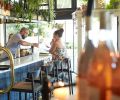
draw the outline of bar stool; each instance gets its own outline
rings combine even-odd
[[[28,78],[27,78],[25,82],[20,82],[16,83],[8,94],[8,100],[10,100],[10,92],[14,91],[15,92],[20,92],[18,93],[24,92],[25,94],[25,100],[27,100],[27,94],[25,93],[32,93],[32,96],[33,100],[37,100],[37,97],[36,97],[38,93],[42,90],[42,85],[40,83],[36,83],[34,80],[33,73],[27,73]],[[19,100],[21,100],[21,96],[19,96]]]
[[[67,85],[69,86],[69,90],[70,94],[73,94],[73,90],[72,81],[72,76],[71,63],[71,59],[69,58],[63,58],[61,63],[59,64],[61,64],[60,67],[62,68],[56,68],[57,71],[56,72],[57,78],[59,74],[63,74],[61,78],[62,78],[62,81],[66,83],[66,77],[65,79],[66,75],[65,77],[64,74],[65,72],[68,77],[68,81]]]
[[[43,66],[42,66],[44,70],[44,71],[48,76],[49,81],[53,84],[56,82],[58,82],[62,80],[62,81],[66,83],[65,80],[66,82],[64,74],[65,72],[68,76],[68,83],[67,83],[69,87],[70,93],[71,94],[73,94],[73,86],[71,85],[72,83],[72,75],[71,66],[71,62],[70,58],[64,58],[61,60],[53,60],[52,62],[53,66],[53,70],[50,72],[47,71],[47,70],[49,66],[49,64],[47,64]]]

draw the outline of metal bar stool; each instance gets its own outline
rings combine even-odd
[[[71,62],[70,58],[64,58],[61,60],[53,60],[53,70],[51,74],[47,74],[50,75],[54,80],[54,82],[52,83],[58,82],[62,80],[65,84],[68,84],[69,88],[70,92],[69,90],[70,94],[73,94],[73,86],[71,85],[72,83],[72,75],[71,66]],[[68,78],[68,80],[66,83],[65,77],[67,76],[64,76],[64,73],[67,74]]]
[[[70,58],[63,58],[61,65],[61,69],[58,69],[58,72],[67,73],[68,77],[68,82],[69,88],[70,92],[69,90],[70,94],[73,94],[73,86],[71,85],[72,83],[72,75],[71,66],[71,62]],[[62,76],[62,80],[63,82],[67,80],[64,80],[66,76]]]

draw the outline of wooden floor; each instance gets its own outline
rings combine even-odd
[[[81,86],[82,86],[81,93],[82,94],[81,97],[79,97],[80,99],[79,100],[100,100],[99,90],[96,88],[95,87],[84,87],[85,85],[84,83],[81,83]],[[120,96],[117,96],[118,95],[112,94],[110,98],[105,100],[120,100]],[[76,87],[74,87],[74,94],[72,96],[68,96],[66,99],[66,100],[75,100],[75,95],[76,95]],[[51,100],[58,100],[59,99],[51,98]],[[87,91],[86,96],[85,93]],[[82,90],[82,89],[84,89]],[[86,89],[85,89],[86,88]],[[84,93],[83,93],[84,92]],[[88,94],[89,94],[89,95]]]
[[[100,95],[99,95],[99,90],[96,88],[95,87],[86,86],[86,84],[85,83],[81,81],[81,87],[80,90],[81,90],[81,97],[79,97],[80,98],[80,100],[100,100],[100,97],[99,97]],[[75,95],[76,95],[76,86],[74,87],[74,90],[73,90],[74,94],[72,96],[69,96],[66,98],[66,100],[75,100]],[[107,100],[120,100],[120,96],[118,96],[113,94],[111,95],[111,98],[107,99]],[[75,74],[73,74],[73,82],[75,82],[76,81],[76,75]],[[59,100],[54,98],[53,96],[50,100]],[[43,100],[41,99],[41,96],[39,100]],[[87,92],[87,93],[86,93]],[[86,93],[86,94],[85,93]],[[84,94],[84,95],[83,95]],[[88,95],[89,94],[89,95]]]

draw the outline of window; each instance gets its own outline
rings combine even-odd
[[[86,4],[88,0],[77,0],[77,8],[81,7],[81,5]]]
[[[57,9],[64,8],[71,8],[72,6],[72,0],[57,0]]]

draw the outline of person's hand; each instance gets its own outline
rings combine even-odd
[[[50,46],[48,45],[45,46],[48,48],[50,48]]]
[[[54,39],[52,39],[50,43],[51,46],[54,41]]]
[[[33,43],[34,48],[35,47],[39,47],[39,43]]]
[[[50,45],[51,45],[57,41],[54,37],[50,43]]]

